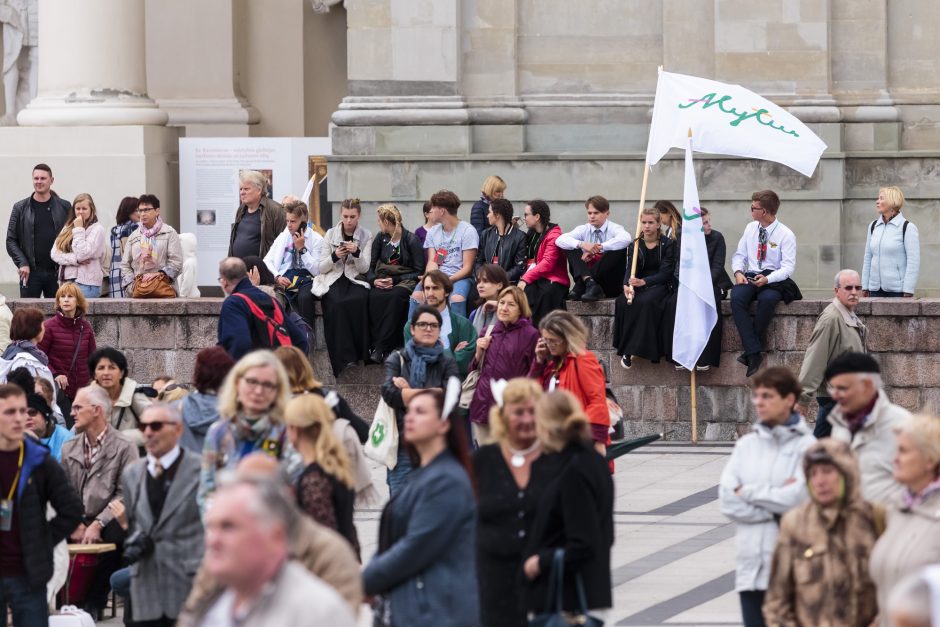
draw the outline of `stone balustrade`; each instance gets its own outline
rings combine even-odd
[[[196,352],[216,343],[217,316],[222,301],[218,298],[135,301],[102,299],[90,301],[89,317],[95,330],[98,346],[114,346],[127,354],[132,378],[147,383],[160,374],[168,374],[184,381],[190,381]],[[940,299],[886,299],[860,303],[858,311],[869,328],[869,347],[882,365],[885,383],[892,400],[910,409],[940,407]],[[613,389],[624,409],[628,435],[664,432],[668,440],[691,440],[690,373],[675,370],[671,363],[652,364],[638,358],[630,371],[622,369],[611,347],[613,329],[613,300],[595,303],[569,303],[571,311],[582,316],[590,331],[589,346],[608,367]],[[743,368],[735,359],[742,347],[730,316],[729,302],[722,302],[724,333],[721,367],[697,374],[698,434],[701,440],[731,440],[746,431],[754,416]],[[770,350],[765,365],[783,365],[798,371],[816,319],[829,300],[805,300],[781,306],[768,334]],[[357,367],[343,372],[338,381],[332,376],[324,345],[322,321],[318,318],[312,361],[319,378],[336,389],[368,420],[374,411],[384,370],[379,366]],[[51,315],[51,300],[9,300],[10,307],[37,306]],[[815,407],[809,407],[809,415],[814,416]]]

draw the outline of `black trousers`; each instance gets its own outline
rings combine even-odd
[[[58,283],[57,272],[53,270],[49,270],[33,269],[30,274],[25,288],[20,281],[20,298],[54,298],[59,286]]]
[[[616,251],[604,252],[596,263],[590,266],[581,259],[583,252],[580,248],[569,251],[565,251],[570,273],[578,281],[583,281],[585,277],[591,277],[601,286],[607,298],[614,298],[619,294],[623,294],[623,281],[626,270],[626,249]]]
[[[527,285],[525,289],[525,293],[532,312],[532,324],[537,327],[543,317],[555,309],[566,310],[566,298],[568,290],[567,286],[543,278]]]
[[[762,590],[739,591],[739,593],[744,627],[766,627],[762,612],[762,607],[766,591]]]

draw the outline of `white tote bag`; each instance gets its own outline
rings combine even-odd
[[[399,434],[397,428],[396,411],[386,403],[384,399],[380,397],[363,451],[366,457],[384,465],[390,470],[394,469],[397,463]],[[399,356],[402,366],[402,372],[404,364],[400,351]]]

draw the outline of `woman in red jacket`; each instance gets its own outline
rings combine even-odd
[[[524,290],[532,311],[532,324],[538,325],[544,316],[554,310],[565,310],[568,288],[570,284],[566,258],[563,252],[554,244],[562,232],[559,226],[550,222],[550,208],[544,200],[534,200],[527,203],[524,212],[524,218],[528,231],[526,239],[526,270],[518,284]]]
[[[85,317],[87,310],[87,302],[77,283],[69,282],[63,284],[57,291],[55,299],[55,315],[44,322],[44,335],[38,346],[49,358],[49,366],[58,387],[72,401],[79,389],[88,385],[91,381],[87,365],[88,358],[96,349],[96,342],[93,328]],[[64,415],[68,416],[68,407],[60,407]]]
[[[609,436],[610,419],[606,396],[606,378],[603,370],[595,355],[587,349],[587,329],[578,317],[566,311],[553,311],[544,318],[540,324],[541,338],[536,345],[535,360],[528,376],[539,379],[546,390],[564,389],[573,394],[581,404],[590,422],[591,437],[595,443],[595,448],[602,454],[606,454],[606,448],[610,441]]]

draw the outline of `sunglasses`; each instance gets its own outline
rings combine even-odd
[[[860,285],[846,285],[839,288],[848,291],[862,291],[863,289],[864,288]]]
[[[155,432],[160,432],[167,423],[163,421],[152,421],[150,422],[140,422],[140,428],[142,432],[145,432],[149,429]]]

